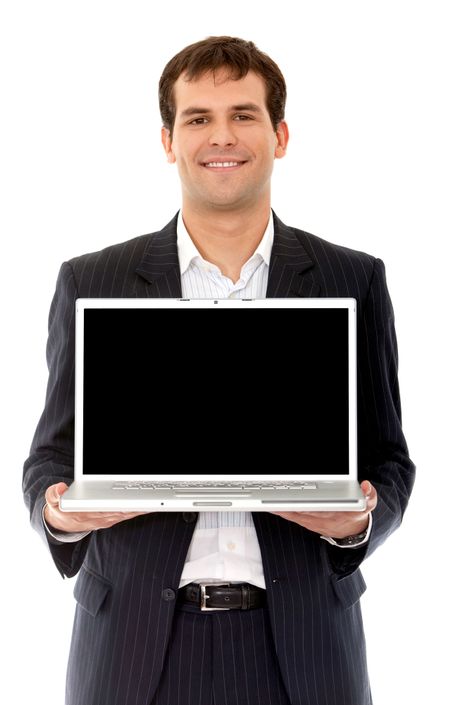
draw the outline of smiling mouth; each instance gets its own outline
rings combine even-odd
[[[227,162],[212,162],[202,163],[202,166],[212,171],[231,171],[239,168],[247,162],[245,161],[229,161]]]

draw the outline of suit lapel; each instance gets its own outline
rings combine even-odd
[[[300,232],[284,224],[273,211],[274,223],[274,241],[270,261],[267,294],[267,298],[309,297],[308,298],[320,296],[320,285],[315,281],[313,272],[315,264],[302,242]],[[182,296],[177,244],[177,215],[160,231],[151,235],[143,256],[135,272],[146,281],[145,295],[154,298],[178,298]]]
[[[145,290],[146,296],[153,298],[178,298],[182,297],[180,272],[177,248],[177,226],[178,212],[173,219],[161,230],[150,235],[144,254],[135,272],[143,278],[147,284]]]
[[[274,239],[269,267],[269,275],[267,293],[267,298],[309,297],[308,298],[320,296],[320,285],[315,281],[312,270],[316,265],[300,240],[300,232],[284,224],[273,211],[274,223]]]

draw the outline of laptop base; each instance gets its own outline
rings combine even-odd
[[[315,482],[313,489],[284,489],[280,487],[263,489],[221,488],[200,490],[180,488],[174,489],[113,489],[114,483],[110,481],[75,481],[60,499],[60,507],[62,511],[76,512],[85,511],[192,511],[357,511],[364,511],[366,507],[366,500],[357,481]]]

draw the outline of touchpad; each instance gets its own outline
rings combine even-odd
[[[227,493],[221,493],[199,492],[193,493],[192,491],[189,493],[185,492],[179,493],[178,490],[174,497],[198,498],[200,496],[207,498],[216,498],[226,496],[238,497],[247,498],[253,496],[250,494],[245,494],[241,493],[239,494],[235,491],[231,491]]]

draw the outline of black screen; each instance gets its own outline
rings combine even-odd
[[[217,308],[151,309],[90,309],[84,311],[84,415],[83,470],[85,474],[203,474],[221,473],[236,474],[348,474],[348,309],[237,309]]]

